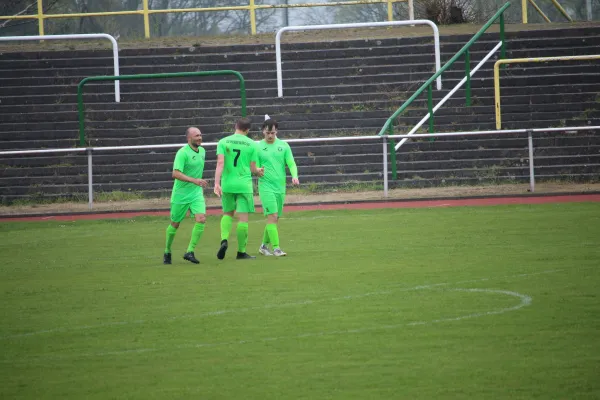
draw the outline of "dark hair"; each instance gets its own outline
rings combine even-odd
[[[269,131],[272,131],[274,126],[275,129],[278,129],[278,124],[276,120],[270,118],[270,119],[265,120],[262,126],[262,130],[266,129],[267,127]]]
[[[246,117],[245,117],[237,120],[235,128],[241,131],[249,131],[251,128],[251,119]]]

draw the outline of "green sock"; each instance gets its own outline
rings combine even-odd
[[[264,245],[268,245],[270,242],[269,235],[267,227],[269,225],[265,226],[265,230],[264,231],[262,244]]]
[[[193,252],[204,231],[205,225],[204,223],[200,223],[196,222],[194,228],[193,228],[191,237],[187,250],[187,252]]]
[[[171,224],[169,224],[166,230],[166,242],[165,253],[171,253],[171,247],[175,237],[178,228],[174,228]]]
[[[229,237],[233,222],[233,218],[231,216],[227,215],[223,215],[221,221],[221,240],[227,240]]]
[[[279,247],[279,240],[277,224],[273,223],[274,224],[267,224],[265,229],[268,231],[268,235],[271,240],[274,249]]]
[[[236,231],[238,240],[238,252],[244,253],[246,251],[246,247],[248,239],[248,222],[238,222]]]

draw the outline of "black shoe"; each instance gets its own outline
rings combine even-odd
[[[238,252],[236,258],[237,259],[254,259],[257,257],[249,255],[245,252]]]
[[[218,249],[217,258],[220,260],[224,259],[228,246],[228,241],[226,240],[222,240],[221,243],[219,251]]]
[[[191,262],[195,264],[199,264],[200,262],[195,257],[194,252],[188,252],[184,254],[183,258],[186,260]]]
[[[163,258],[163,264],[172,264],[171,259],[171,253],[164,253]]]

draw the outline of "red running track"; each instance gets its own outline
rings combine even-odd
[[[564,195],[529,197],[524,196],[512,197],[479,198],[463,199],[418,200],[410,201],[370,202],[305,205],[289,205],[285,207],[285,212],[324,210],[355,210],[401,208],[455,207],[466,206],[487,206],[500,205],[523,204],[565,203],[578,202],[600,202],[600,194],[585,194],[581,195]],[[19,221],[60,221],[91,220],[115,218],[123,218],[128,219],[140,216],[169,216],[169,211],[134,211],[132,212],[125,212],[61,215],[33,216],[0,217],[0,222]],[[220,209],[208,209],[206,215],[220,215]],[[262,211],[258,207],[256,211]]]

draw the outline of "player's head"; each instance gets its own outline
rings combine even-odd
[[[265,141],[270,144],[274,143],[277,137],[278,124],[277,121],[271,118],[266,115],[262,127],[262,132],[264,136]]]
[[[236,131],[236,133],[248,134],[248,133],[251,128],[251,119],[246,117],[237,120],[235,127]]]
[[[186,138],[189,145],[196,148],[199,147],[202,143],[202,135],[200,130],[196,127],[190,127],[186,129]]]

